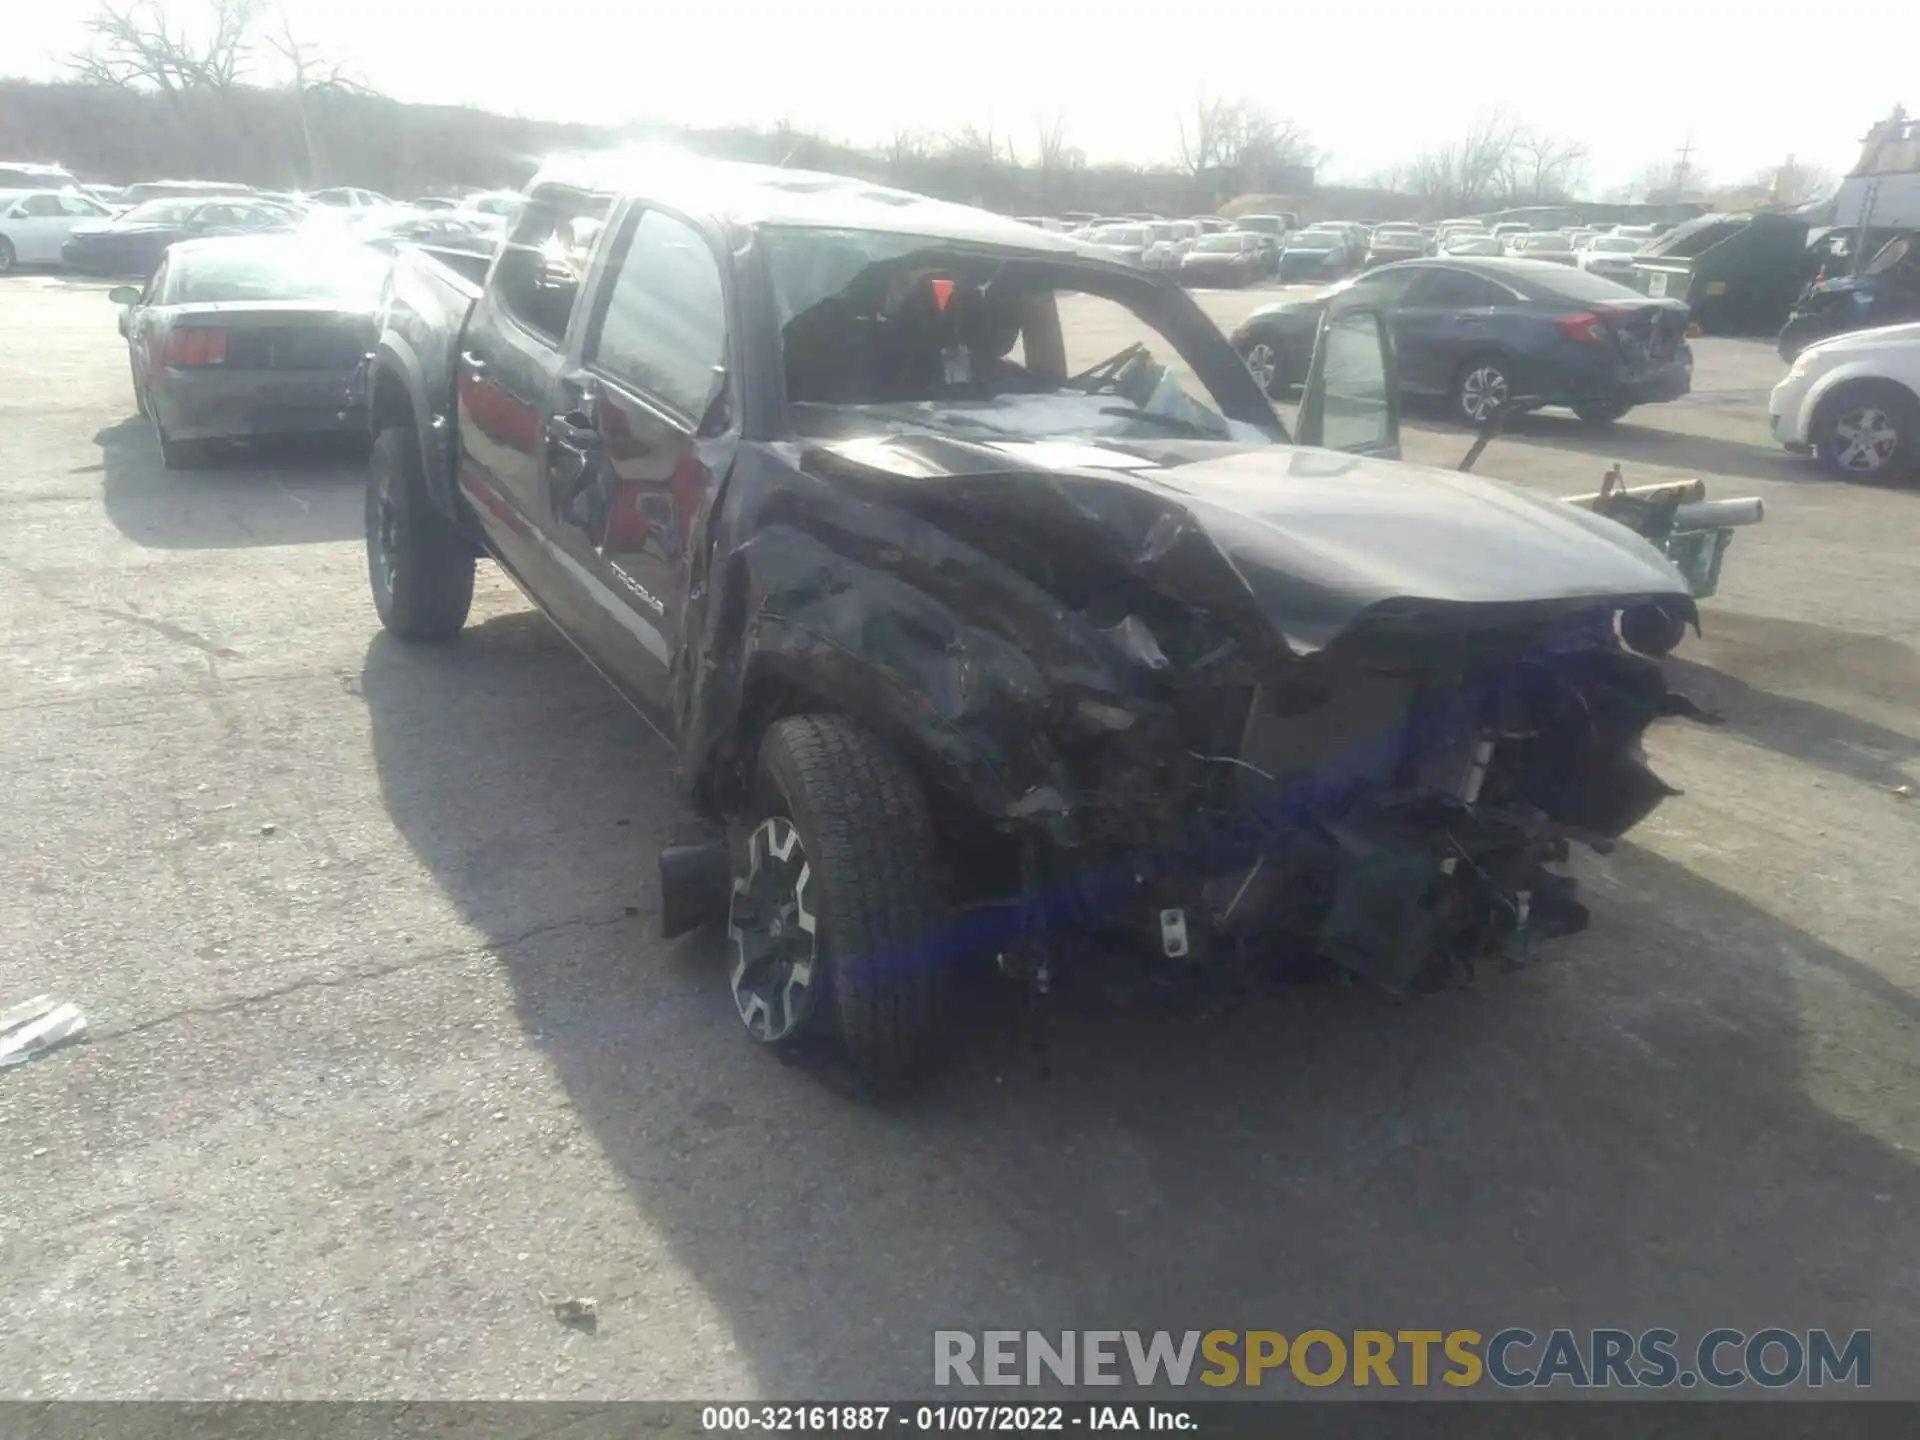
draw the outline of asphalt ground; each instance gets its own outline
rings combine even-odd
[[[0,784],[0,1006],[46,990],[85,1008],[91,1039],[0,1075],[0,1125],[10,1163],[0,1220],[0,1391],[22,1398],[849,1397],[926,1392],[934,1328],[1672,1327],[1873,1329],[1875,1395],[1918,1393],[1920,915],[1916,915],[1920,761],[1920,493],[1830,482],[1767,440],[1764,396],[1782,367],[1762,343],[1701,340],[1695,394],[1595,433],[1553,413],[1529,417],[1484,456],[1482,471],[1560,495],[1592,490],[1614,460],[1632,482],[1701,474],[1713,495],[1761,495],[1768,520],[1739,537],[1703,636],[1682,645],[1675,682],[1728,717],[1720,729],[1663,723],[1648,748],[1680,796],[1609,857],[1579,862],[1595,923],[1535,968],[1411,1003],[1310,985],[1224,1016],[1175,1023],[1058,1016],[1046,1074],[989,1003],[947,1077],[915,1101],[876,1108],[756,1050],[734,1016],[713,935],[657,941],[654,853],[683,827],[663,746],[499,576],[485,571],[471,629],[455,647],[413,650],[380,634],[366,593],[360,466],[333,453],[273,450],[200,473],[167,473],[135,409],[105,287],[26,275],[0,282]],[[1416,417],[1407,457],[1452,465],[1469,437]],[[594,1296],[592,1333],[557,1322],[551,1301]],[[1203,295],[1228,324],[1270,291]]]

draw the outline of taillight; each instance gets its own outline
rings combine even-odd
[[[1611,338],[1604,312],[1585,312],[1558,318],[1556,322],[1558,327],[1568,338],[1583,342],[1604,342]]]
[[[170,332],[163,362],[170,368],[194,368],[224,364],[227,358],[228,334],[225,330],[196,327],[183,327]]]

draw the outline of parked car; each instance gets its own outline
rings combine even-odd
[[[1279,258],[1278,273],[1282,281],[1306,281],[1338,278],[1351,268],[1357,258],[1353,240],[1346,231],[1330,227],[1314,226],[1288,236]]]
[[[383,256],[352,245],[321,245],[298,235],[269,235],[186,241],[173,246],[143,286],[119,285],[108,296],[121,307],[120,330],[127,339],[136,404],[149,421],[168,469],[203,464],[211,441],[264,435],[365,432],[362,366],[376,339],[374,315],[387,268]]]
[[[1446,240],[1439,253],[1446,257],[1469,258],[1495,258],[1505,256],[1507,252],[1502,242],[1484,231],[1456,231]]]
[[[1466,221],[1455,220],[1443,222],[1435,228],[1434,234],[1430,237],[1427,251],[1428,255],[1436,255],[1447,249],[1451,242],[1462,237],[1490,238],[1483,224],[1479,220]]]
[[[1110,252],[1117,257],[1142,264],[1153,241],[1152,232],[1146,224],[1136,222],[1104,225],[1093,228],[1087,238],[1088,242]]]
[[[367,568],[380,623],[410,642],[450,641],[468,618],[477,556],[493,554],[598,668],[676,744],[681,789],[728,837],[662,855],[662,929],[723,920],[733,1000],[750,1034],[774,1046],[835,1035],[855,1070],[876,1085],[914,1076],[937,1054],[954,968],[977,954],[1035,985],[1134,946],[1174,984],[1206,949],[1290,933],[1368,981],[1396,991],[1581,925],[1586,915],[1547,868],[1575,838],[1620,835],[1671,793],[1645,767],[1639,736],[1669,704],[1657,660],[1697,614],[1685,580],[1658,552],[1614,522],[1522,489],[1398,464],[1391,340],[1379,316],[1357,307],[1328,318],[1302,412],[1298,447],[1225,338],[1170,279],[1004,218],[832,177],[753,167],[582,159],[546,169],[484,283],[419,251],[398,258],[373,365]],[[558,265],[549,242],[581,215],[604,222],[594,254]],[[1066,298],[1093,294],[1132,314],[1134,339],[1121,343]],[[1076,949],[1058,937],[1086,928],[1103,943]]]
[[[1319,297],[1283,300],[1254,311],[1233,333],[1234,344],[1272,395],[1303,379],[1321,319],[1329,308],[1360,303],[1387,315],[1398,347],[1400,385],[1405,394],[1443,399],[1453,417],[1478,425],[1516,396],[1571,409],[1588,423],[1609,423],[1636,405],[1678,399],[1691,389],[1692,355],[1684,340],[1688,314],[1685,304],[1649,298],[1596,276],[1543,260],[1450,258],[1407,261],[1367,272]]]
[[[1243,286],[1254,282],[1267,273],[1264,237],[1250,232],[1230,231],[1202,237],[1194,243],[1179,267],[1179,277],[1182,283],[1191,286]]]
[[[388,197],[369,190],[353,187],[332,187],[306,193],[304,198],[312,205],[355,211],[393,207],[397,203]]]
[[[1511,252],[1518,257],[1567,265],[1577,264],[1574,247],[1568,237],[1558,232],[1544,232],[1515,237]]]
[[[1774,387],[1768,403],[1773,438],[1791,451],[1810,452],[1823,469],[1838,476],[1861,478],[1910,478],[1920,471],[1920,322],[1855,332],[1819,341],[1799,351],[1786,376]]]
[[[1193,221],[1154,221],[1149,227],[1154,238],[1145,255],[1145,262],[1149,268],[1178,273],[1182,262],[1203,232]]]
[[[60,262],[62,247],[76,224],[112,218],[113,210],[78,191],[42,190],[0,191],[0,275],[11,271],[17,264],[50,265]]]
[[[115,186],[87,184],[79,187],[81,193],[115,213],[128,207],[124,189]]]
[[[1369,267],[1411,258],[1417,258],[1425,253],[1425,242],[1419,226],[1414,224],[1394,224],[1390,223],[1376,228],[1370,236],[1365,262]]]
[[[1822,276],[1806,286],[1777,338],[1777,352],[1791,364],[1805,346],[1837,334],[1920,321],[1920,234],[1904,231],[1881,244],[1858,272]]]
[[[15,161],[0,161],[0,190],[34,191],[41,190],[76,190],[81,188],[80,183],[72,173],[63,166],[41,162]]]
[[[1500,242],[1507,253],[1514,253],[1518,239],[1531,233],[1531,226],[1524,222],[1504,222],[1492,226],[1490,233]]]
[[[135,207],[157,199],[204,199],[228,196],[249,196],[256,193],[252,186],[229,182],[186,180],[160,180],[136,183],[123,188],[123,199],[129,207]]]
[[[215,200],[165,199],[148,202],[114,217],[77,222],[60,249],[62,263],[85,273],[106,276],[145,276],[151,274],[170,244],[183,239],[287,230],[298,224],[298,217],[286,209],[252,199],[233,198]]]
[[[1644,242],[1634,236],[1609,233],[1594,235],[1577,254],[1576,263],[1581,269],[1631,287],[1634,275],[1633,256]]]
[[[354,227],[347,232],[354,240],[389,252],[401,244],[443,246],[490,254],[500,243],[504,228],[498,217],[454,212],[410,213],[406,211],[373,212],[366,223]]]
[[[1064,232],[1068,227],[1061,221],[1052,217],[1038,216],[1015,217],[1022,223],[1053,232]]]
[[[495,191],[472,192],[459,201],[459,208],[495,215],[509,219],[517,213],[523,199],[520,191]]]

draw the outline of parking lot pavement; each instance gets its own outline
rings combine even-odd
[[[1768,445],[1762,407],[1778,363],[1757,344],[1703,341],[1695,396],[1596,434],[1541,414],[1486,454],[1485,471],[1562,494],[1592,488],[1613,459],[1634,479],[1702,473],[1714,494],[1762,494],[1770,515],[1734,545],[1725,589],[1674,667],[1683,686],[1726,713],[1722,728],[1661,727],[1649,748],[1682,795],[1609,857],[1581,861],[1595,923],[1536,968],[1409,1004],[1312,986],[1221,1018],[1168,1024],[1059,1017],[1044,1077],[995,1000],[980,1000],[957,1069],[920,1101],[876,1109],[783,1066],[738,1033],[712,937],[656,942],[653,855],[680,827],[664,749],[495,574],[460,645],[419,651],[379,636],[366,594],[357,467],[325,453],[260,455],[204,474],[168,474],[132,415],[123,350],[98,291],[23,278],[0,282],[1,707],[0,1006],[46,990],[84,1006],[92,1039],[0,1076],[11,1202],[0,1207],[0,1373],[13,1396],[862,1396],[927,1390],[933,1327],[1672,1327],[1872,1327],[1876,1395],[1918,1393],[1920,1147],[1920,802],[1893,793],[1920,778],[1920,494],[1833,484]],[[1424,425],[1407,435],[1410,456],[1451,464],[1467,437]],[[557,1324],[549,1300],[595,1296],[593,1334]],[[1203,297],[1225,320],[1253,294]]]

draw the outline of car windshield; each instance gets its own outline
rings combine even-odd
[[[1145,232],[1141,227],[1104,227],[1094,231],[1091,237],[1094,243],[1111,246],[1138,246],[1146,243]]]
[[[1237,253],[1243,248],[1244,242],[1240,236],[1233,234],[1217,234],[1204,237],[1196,242],[1194,248],[1197,252],[1214,253]]]
[[[758,232],[782,326],[783,366],[791,424],[810,436],[863,434],[907,423],[980,439],[1179,438],[1260,441],[1282,436],[1256,389],[1236,390],[1245,368],[1212,327],[1170,303],[1156,282],[1073,259],[997,246],[986,248],[885,231],[767,226]],[[1226,394],[1211,389],[1196,371],[1211,374]]]
[[[374,252],[349,245],[325,245],[269,240],[198,247],[179,246],[173,250],[163,304],[189,304],[258,301],[326,301],[349,305],[372,305],[387,271],[387,260]]]
[[[131,224],[178,224],[186,222],[201,202],[188,200],[162,199],[147,202],[127,212],[121,217],[124,222]]]

